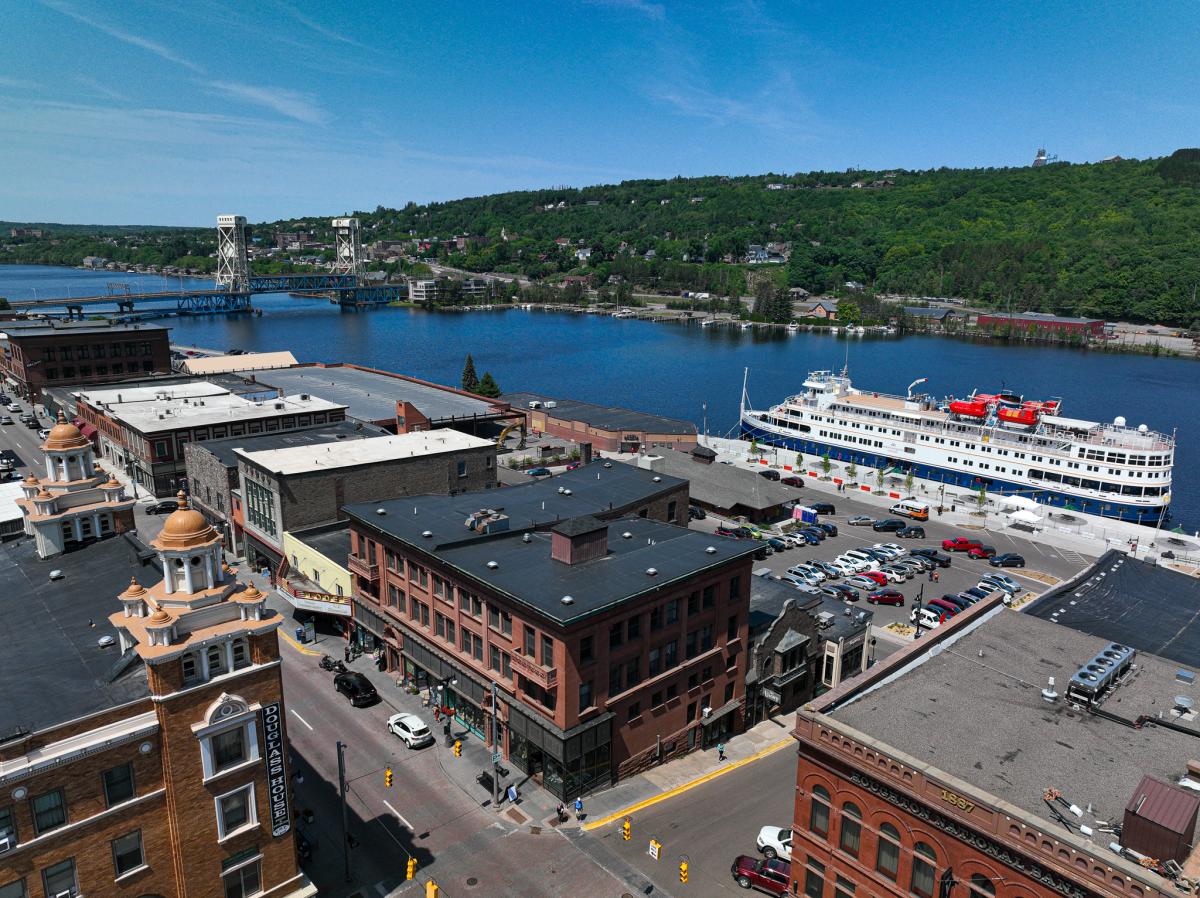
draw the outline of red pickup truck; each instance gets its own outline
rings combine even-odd
[[[943,550],[947,551],[960,552],[968,551],[974,548],[980,547],[981,543],[977,540],[961,536],[943,540],[942,545]]]

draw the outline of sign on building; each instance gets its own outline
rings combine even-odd
[[[276,837],[282,836],[290,830],[291,822],[288,804],[288,786],[280,702],[276,702],[262,707],[264,738],[264,755],[267,772],[267,789],[272,835]]]

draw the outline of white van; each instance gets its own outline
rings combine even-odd
[[[941,625],[940,615],[932,609],[925,607],[918,609],[914,609],[910,615],[910,621],[915,625],[919,623],[920,627],[924,629],[935,629]]]
[[[907,499],[894,504],[890,509],[890,513],[901,516],[921,521],[927,521],[929,518],[929,507],[926,503],[911,499]]]

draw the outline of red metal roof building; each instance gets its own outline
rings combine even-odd
[[[1086,318],[1066,317],[1034,312],[1026,312],[1017,314],[997,313],[981,314],[976,317],[976,325],[981,328],[1009,328],[1024,330],[1053,331],[1065,333],[1084,333],[1097,338],[1103,337],[1105,324],[1102,320]]]

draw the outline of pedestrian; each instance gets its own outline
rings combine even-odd
[[[940,582],[940,573],[936,569],[933,573],[933,582],[936,584]]]
[[[932,569],[928,574],[928,580],[931,584],[934,580],[935,573]]]
[[[351,659],[351,652],[349,643],[348,642],[344,648],[344,662],[349,663]]]
[[[567,814],[565,806],[562,802],[559,802],[556,809],[556,815],[559,823],[564,823],[567,818]]]
[[[581,797],[577,797],[574,804],[577,821],[582,821],[583,817],[583,803]]]
[[[718,755],[718,761],[722,763],[725,759],[725,747],[723,742],[717,742],[716,748]]]

